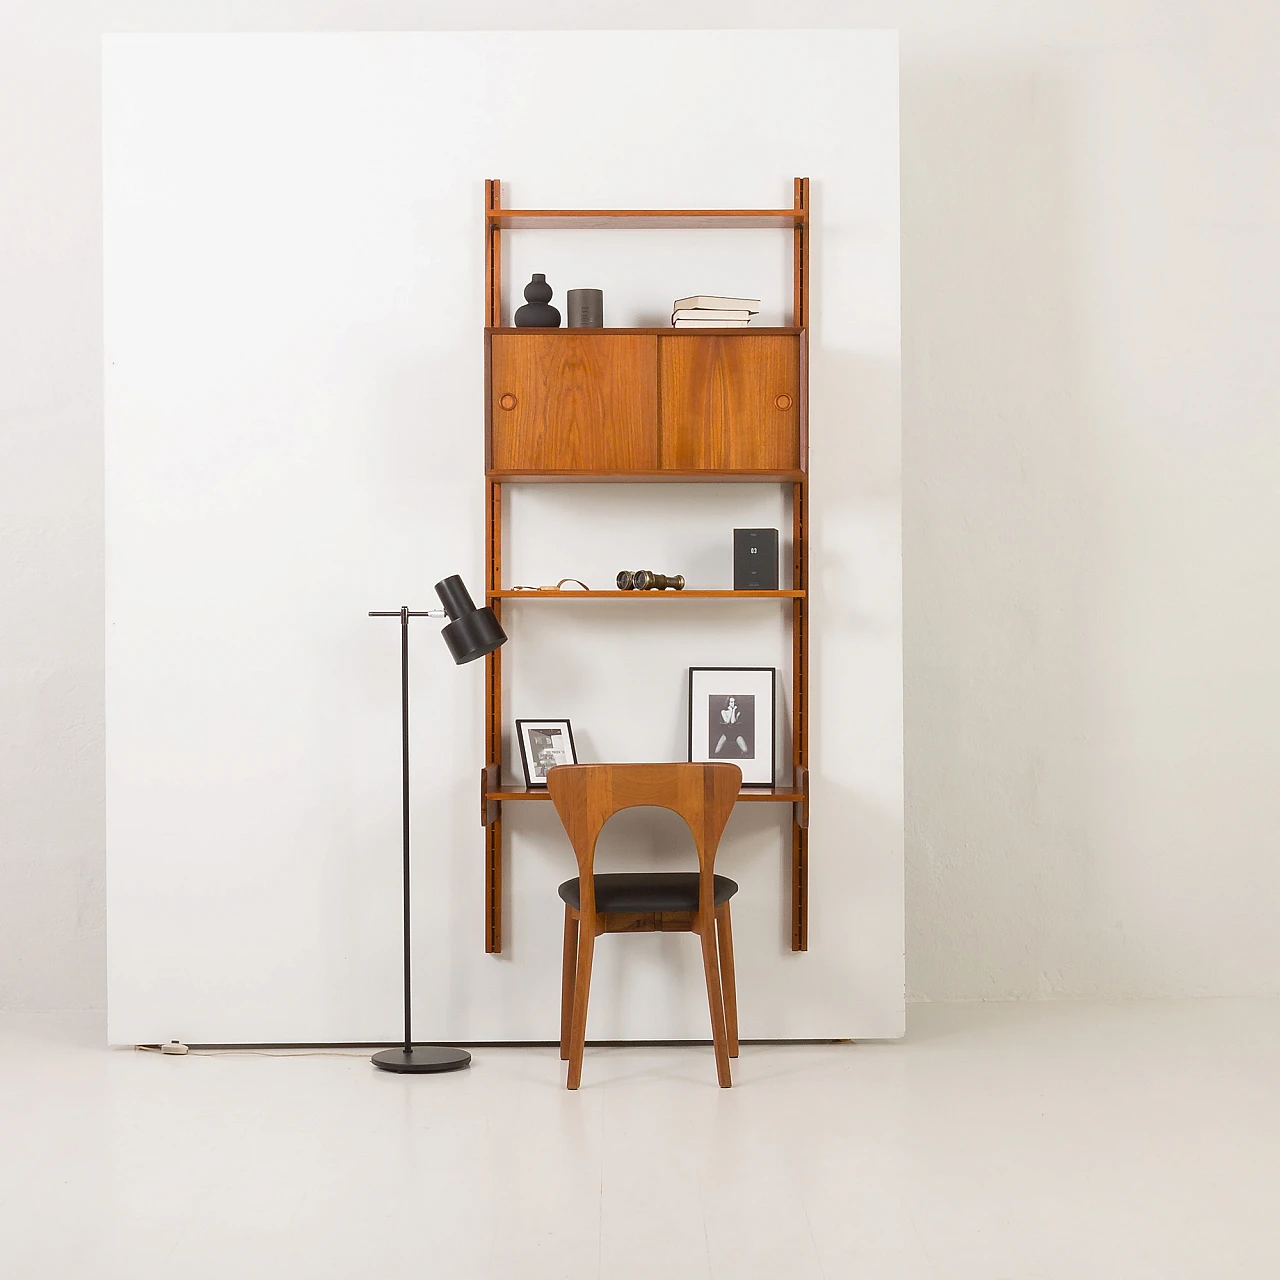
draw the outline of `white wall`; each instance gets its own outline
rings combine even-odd
[[[761,207],[788,203],[794,173],[811,174],[815,201],[810,345],[812,713],[809,952],[790,952],[790,808],[744,805],[731,821],[717,866],[742,884],[734,910],[745,1038],[891,1037],[903,1027],[902,781],[897,47],[893,33],[574,33],[113,37],[104,51],[107,625],[108,1034],[113,1042],[365,1041],[390,1034],[399,1019],[399,629],[366,611],[429,604],[431,583],[457,570],[479,590],[483,547],[483,181],[501,175],[507,202],[535,206]],[[553,812],[525,805],[508,812],[504,945],[500,959],[483,954],[483,840],[475,795],[483,753],[482,668],[453,669],[430,623],[415,627],[415,1002],[429,1034],[462,1040],[555,1038],[562,917],[555,889],[573,863]],[[681,759],[686,751],[689,665],[778,667],[781,720],[790,709],[789,634],[778,602],[652,601],[581,605],[515,601],[507,613],[504,730],[519,716],[570,715],[584,760]],[[509,495],[506,585],[578,576],[598,587],[640,562],[686,572],[693,586],[730,586],[734,526],[790,527],[779,486],[551,486]],[[503,245],[508,315],[534,268],[556,286],[602,285],[612,323],[645,323],[687,291],[751,292],[775,324],[789,311],[791,240],[785,232],[514,232]],[[700,956],[688,937],[600,949],[592,1035],[641,1040],[701,1036],[706,1025]],[[671,817],[633,814],[608,829],[600,853],[607,867],[691,866],[692,850]],[[810,104],[751,99],[722,112],[736,76],[763,82],[780,59],[814,68]],[[594,105],[568,132],[528,107],[549,87],[570,85]],[[701,106],[714,112],[695,135],[687,121]]]
[[[1276,216],[1277,8],[1268,0],[1211,6],[1192,0],[958,0],[760,3],[435,3],[233,0],[174,6],[154,0],[0,6],[0,279],[0,521],[0,1006],[85,1007],[103,1003],[102,535],[98,54],[101,30],[521,26],[900,26],[902,35],[904,426],[909,983],[917,998],[1280,991],[1280,940],[1270,922],[1277,886],[1277,562]]]

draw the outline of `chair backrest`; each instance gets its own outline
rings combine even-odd
[[[737,764],[715,763],[600,764],[555,766],[547,772],[547,787],[576,855],[580,877],[580,899],[583,915],[594,915],[594,856],[601,829],[614,814],[633,807],[660,807],[676,813],[685,821],[693,836],[698,856],[700,880],[700,911],[713,912],[715,858],[718,845],[740,791],[742,775]]]

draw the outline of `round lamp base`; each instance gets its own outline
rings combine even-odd
[[[444,1046],[414,1046],[408,1053],[402,1048],[383,1050],[372,1056],[371,1061],[377,1067],[388,1072],[414,1074],[446,1072],[468,1067],[471,1062],[471,1054],[465,1050]]]

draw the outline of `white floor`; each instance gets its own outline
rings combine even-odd
[[[102,1048],[99,1020],[81,1015],[0,1015],[0,1273],[15,1280],[172,1274],[188,1277],[588,1277],[845,1278],[864,1280],[1049,1280],[1280,1277],[1280,1000],[915,1006],[906,1043],[818,1047],[743,1046],[733,1091],[717,1090],[710,1048],[588,1048],[582,1091],[567,1094],[555,1050],[479,1049],[470,1073],[413,1079],[377,1074],[363,1056],[278,1059],[260,1056],[168,1057]]]

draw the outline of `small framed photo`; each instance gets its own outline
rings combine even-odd
[[[689,761],[694,762],[730,761],[741,767],[745,786],[773,786],[775,781],[776,668],[689,668]]]
[[[526,785],[531,788],[545,788],[547,771],[557,765],[578,763],[569,719],[517,719],[516,728]]]

